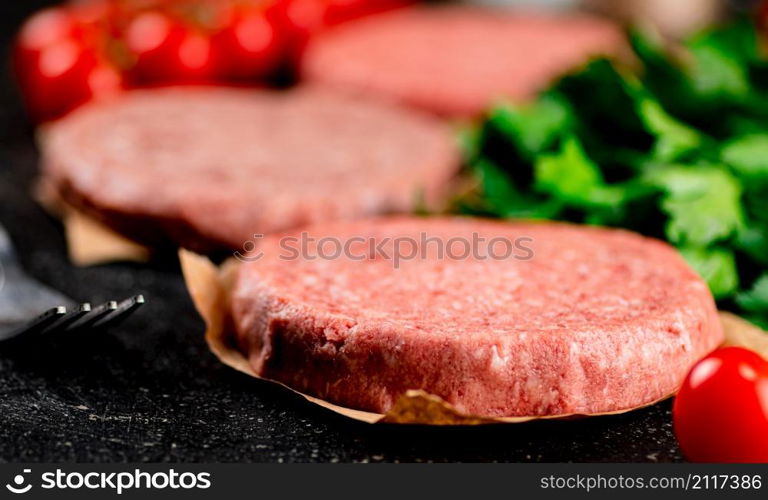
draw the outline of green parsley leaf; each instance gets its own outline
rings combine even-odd
[[[722,161],[736,171],[739,175],[750,178],[764,178],[768,177],[768,133],[763,133],[759,134],[752,134],[740,137],[736,137],[725,144],[721,151],[721,157]]]
[[[618,186],[609,186],[605,184],[598,166],[588,158],[576,136],[570,136],[564,140],[560,151],[539,156],[534,164],[535,178],[535,189],[551,194],[571,204],[582,207],[609,206],[615,206],[623,201],[624,194],[622,188]]]
[[[699,95],[707,99],[726,99],[738,102],[745,99],[750,91],[746,68],[720,47],[712,44],[705,38],[689,45],[689,48],[694,60],[690,70],[690,76],[693,88]]]
[[[754,284],[752,288],[748,291],[740,293],[736,297],[736,302],[745,310],[754,313],[768,313],[768,274],[763,274]]]
[[[488,160],[480,160],[475,166],[476,171],[480,177],[485,201],[491,211],[502,217],[511,217],[545,219],[555,218],[563,205],[558,199],[543,200],[538,199],[529,193],[522,193],[516,189],[508,175]]]
[[[691,103],[692,90],[688,75],[684,73],[680,65],[675,63],[667,52],[663,41],[660,36],[647,30],[632,30],[629,34],[630,43],[638,59],[642,64],[642,78],[644,86],[654,95],[665,108],[670,110],[675,114],[687,114],[693,107]]]
[[[707,248],[691,246],[684,246],[679,249],[682,255],[691,266],[707,283],[715,298],[722,299],[733,295],[740,284],[733,252],[722,248]]]
[[[696,130],[677,120],[666,112],[657,100],[653,98],[643,90],[636,87],[635,91],[637,111],[648,129],[656,138],[656,142],[654,146],[653,157],[661,161],[674,161],[693,151],[702,147],[705,142],[704,137]]]
[[[768,228],[761,226],[748,224],[737,234],[736,247],[747,255],[754,261],[764,266],[768,266]]]
[[[728,239],[744,226],[744,215],[741,203],[742,186],[739,180],[723,168],[703,166],[665,165],[648,172],[647,180],[665,192],[662,202],[662,207],[669,217],[666,231],[668,239],[676,244],[706,246],[718,241]]]
[[[511,141],[515,142],[523,156],[529,159],[533,159],[535,155],[543,151],[565,130],[570,129],[572,116],[566,103],[556,94],[550,93],[543,96],[534,103],[524,106],[520,106],[509,103],[504,103],[495,107],[491,112],[489,119],[491,123],[508,136]]]

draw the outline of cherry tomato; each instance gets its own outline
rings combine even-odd
[[[107,25],[120,5],[114,0],[70,0],[66,8],[69,13],[78,25],[91,27]]]
[[[294,62],[299,58],[309,39],[321,31],[331,26],[365,16],[413,4],[417,0],[277,0],[276,6],[281,23],[282,29],[288,42],[288,53],[290,62]]]
[[[64,7],[48,9],[32,17],[25,25],[19,37],[15,60],[20,83],[30,110],[40,120],[59,116],[86,100],[123,88],[125,80],[134,86],[195,83],[236,82],[254,82],[265,79],[283,70],[290,73],[309,38],[328,26],[375,12],[408,4],[413,0],[70,0]]]
[[[278,0],[274,7],[275,16],[279,27],[284,37],[284,44],[285,54],[289,64],[293,65],[298,61],[309,39],[327,26],[327,0]]]
[[[729,347],[717,350],[696,364],[689,373],[674,402],[673,413],[675,431],[682,450],[690,460],[698,462],[768,462],[768,362],[752,351],[735,347]]]
[[[30,18],[23,27],[19,35],[18,45],[21,50],[38,51],[43,49],[47,46],[58,41],[71,36],[75,33],[76,27],[74,18],[63,8],[50,8],[39,12]]]
[[[274,12],[265,5],[242,6],[232,11],[224,27],[212,35],[211,39],[213,55],[217,78],[224,80],[252,80],[266,77],[274,73],[279,65],[283,47]]]
[[[57,118],[90,99],[115,92],[122,88],[122,77],[104,58],[99,48],[91,25],[66,9],[56,8],[42,11],[31,18],[22,28],[15,48],[14,61],[17,77],[30,114],[35,121],[42,121]]]
[[[134,18],[125,31],[124,42],[133,60],[133,64],[128,73],[131,83],[138,85],[193,83],[207,82],[212,78],[214,67],[210,37],[204,31],[190,27],[161,11],[147,11]]]
[[[333,25],[369,15],[379,13],[413,4],[414,0],[327,0],[326,25]]]

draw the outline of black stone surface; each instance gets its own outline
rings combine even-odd
[[[567,422],[549,422],[476,428],[444,428],[373,426],[346,420],[275,386],[251,379],[223,366],[208,352],[202,337],[203,325],[195,313],[173,258],[147,266],[124,264],[77,269],[67,264],[61,224],[47,216],[28,195],[37,162],[30,125],[25,121],[6,70],[0,84],[0,222],[7,228],[29,273],[78,300],[99,301],[144,292],[150,303],[116,331],[92,337],[64,339],[14,352],[0,346],[0,461],[25,462],[79,461],[83,462],[278,461],[290,462],[409,461],[681,461],[672,431],[668,402],[625,415]],[[41,2],[6,2],[1,2],[2,44],[6,48],[17,23]]]

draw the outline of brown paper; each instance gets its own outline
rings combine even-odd
[[[82,267],[118,261],[126,261],[145,262],[149,260],[151,250],[144,246],[118,234],[94,219],[87,216],[76,210],[70,209],[63,215],[63,221],[70,260],[74,265]]]
[[[125,237],[114,231],[105,225],[62,200],[55,191],[44,180],[40,180],[34,191],[34,196],[41,205],[53,215],[60,219],[65,229],[65,234],[70,261],[75,265],[82,267],[120,261],[139,262],[145,262],[149,260],[151,253],[149,248]]]
[[[731,313],[721,311],[720,315],[726,334],[726,339],[724,345],[742,347],[746,348],[758,353],[768,361],[768,333],[755,325]]]
[[[232,288],[234,275],[239,262],[231,258],[220,269],[206,258],[182,249],[179,253],[182,269],[192,300],[206,324],[206,339],[212,352],[225,364],[250,376],[265,380],[254,372],[245,356],[231,342],[231,329],[229,325],[229,293]],[[278,382],[271,381],[298,393],[309,401],[337,413],[355,420],[371,423],[419,424],[432,425],[470,425],[516,423],[545,419],[571,419],[595,416],[619,414],[655,404],[671,395],[635,408],[596,414],[578,414],[547,416],[489,417],[463,414],[439,397],[420,390],[412,390],[403,395],[386,414],[381,414],[346,408],[297,391]],[[746,327],[757,328],[742,321],[730,321],[731,315],[725,315],[724,322],[730,343],[739,341],[742,346],[756,343],[756,333],[761,331],[745,333]]]

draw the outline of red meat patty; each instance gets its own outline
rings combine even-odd
[[[442,115],[465,117],[478,115],[496,99],[527,100],[561,74],[586,61],[590,56],[617,53],[625,44],[620,30],[606,20],[580,15],[559,16],[533,13],[521,13],[465,7],[432,8],[421,7],[375,16],[343,25],[320,36],[310,45],[304,58],[302,72],[309,81],[393,98]]]
[[[627,409],[655,401],[675,391],[692,363],[719,345],[724,337],[709,288],[668,244],[625,231],[552,223],[497,222],[478,219],[395,217],[311,227],[303,234],[276,235],[262,241],[260,256],[240,266],[231,304],[237,342],[258,374],[306,393],[353,408],[385,413],[407,389],[420,389],[438,395],[462,411],[481,416],[524,416],[608,412]]]
[[[452,132],[434,118],[396,107],[319,89],[302,89],[282,92],[205,88],[173,88],[136,91],[109,103],[90,104],[45,130],[41,137],[44,177],[57,187],[65,199],[131,237],[154,244],[170,242],[201,251],[241,249],[253,236],[334,219],[353,219],[372,214],[410,211],[419,199],[434,200],[442,194],[461,162]]]

